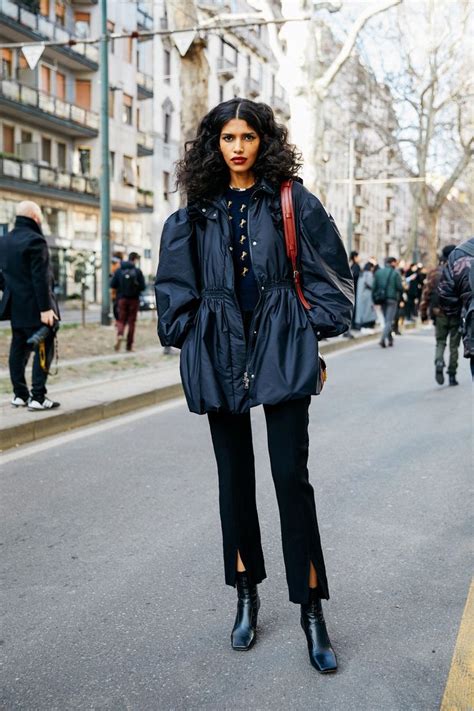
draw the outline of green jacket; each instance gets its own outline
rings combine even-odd
[[[385,267],[377,270],[375,274],[372,292],[373,294],[379,290],[385,290],[386,298],[389,299],[398,301],[403,291],[403,287],[400,273],[395,269],[391,267]]]

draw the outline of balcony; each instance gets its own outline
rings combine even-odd
[[[285,98],[274,95],[271,100],[271,104],[273,109],[280,114],[287,120],[289,120],[291,116],[290,106],[288,102]]]
[[[139,100],[153,98],[153,90],[154,86],[153,81],[153,76],[145,74],[141,71],[137,71],[136,80],[137,78],[137,97]]]
[[[139,2],[137,6],[137,29],[141,31],[153,31],[153,18],[146,10],[142,3]],[[148,39],[152,39],[151,37]]]
[[[2,115],[7,116],[18,121],[34,122],[35,126],[53,130],[72,137],[94,137],[98,135],[99,123],[99,117],[97,113],[84,109],[28,86],[24,85],[12,79],[0,79],[0,107]]]
[[[153,212],[153,205],[154,193],[150,190],[146,190],[142,188],[138,187],[137,190],[137,206],[140,212]]]
[[[36,40],[53,40],[71,42],[70,46],[63,46],[51,48],[46,48],[46,52],[52,52],[59,53],[63,64],[74,70],[82,71],[87,70],[94,71],[98,69],[99,50],[96,46],[82,43],[70,30],[51,21],[46,17],[32,12],[12,0],[3,0],[0,4],[0,23],[2,27],[2,33],[9,41]]]
[[[32,194],[61,199],[84,204],[99,205],[99,183],[97,178],[69,173],[52,167],[0,154],[0,187],[16,190],[24,194]]]
[[[149,156],[153,155],[154,151],[154,140],[152,134],[147,132],[141,131],[137,131],[137,157],[142,157]]]
[[[253,99],[257,98],[260,94],[262,90],[262,86],[260,81],[255,79],[251,76],[247,76],[245,82],[245,92],[247,97],[252,97]]]
[[[225,81],[228,81],[234,78],[237,71],[237,67],[235,63],[225,57],[219,57],[217,65],[217,73],[219,78]]]

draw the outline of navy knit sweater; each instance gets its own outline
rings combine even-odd
[[[234,190],[228,187],[225,195],[232,235],[232,251],[235,275],[235,290],[242,312],[248,312],[253,310],[259,297],[258,287],[253,270],[250,253],[248,226],[248,208],[255,186],[243,191]]]

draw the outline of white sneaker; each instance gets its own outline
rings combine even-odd
[[[44,402],[40,402],[31,398],[28,402],[28,410],[33,411],[42,411],[57,408],[61,405],[59,404],[61,403],[53,401],[46,397],[45,397],[43,401]]]
[[[21,407],[23,407],[27,406],[28,402],[17,396],[14,396],[11,401],[11,405],[16,408]]]

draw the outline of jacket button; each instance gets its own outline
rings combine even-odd
[[[254,333],[255,336],[257,333],[257,332],[255,329],[253,333]]]
[[[206,209],[204,208],[202,208],[202,212],[206,212]]]
[[[215,218],[217,215],[217,213],[213,213],[212,217]]]
[[[233,246],[229,246],[229,250],[232,251],[233,251]]]
[[[263,286],[262,285],[261,290],[264,290],[265,287]]]
[[[251,374],[251,378],[255,378],[255,374]]]
[[[258,242],[254,241],[252,243],[254,246],[258,244],[256,243]]]

